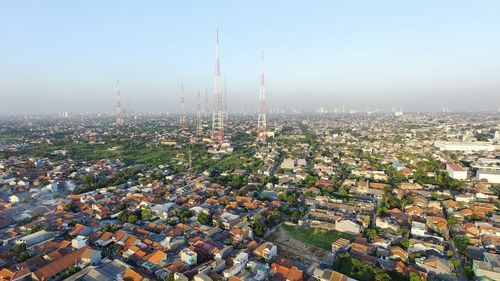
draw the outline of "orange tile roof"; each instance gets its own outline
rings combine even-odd
[[[133,281],[140,281],[144,278],[142,276],[130,268],[128,266],[123,273],[123,277],[122,280]]]
[[[33,273],[39,281],[44,281],[58,274],[68,268],[78,263],[81,258],[82,254],[87,250],[91,250],[91,248],[87,246],[81,248],[69,253],[58,259],[46,265],[41,267]]]
[[[156,264],[166,259],[167,258],[167,254],[162,251],[159,250],[145,257],[145,259],[152,263],[154,263]]]

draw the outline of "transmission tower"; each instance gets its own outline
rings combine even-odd
[[[266,131],[267,127],[266,122],[266,109],[265,90],[264,67],[264,52],[262,49],[261,68],[260,90],[259,93],[259,109],[257,129],[257,140],[260,141],[265,142],[266,140]]]
[[[219,45],[218,26],[216,32],[216,66],[215,70],[214,91],[214,105],[212,117],[211,142],[214,146],[223,144],[224,140],[224,114],[222,97],[221,90],[220,66],[219,49]]]
[[[117,80],[117,100],[116,117],[116,122],[119,126],[120,125],[124,124],[124,120],[122,114],[122,108],[120,91],[119,84],[119,80]]]

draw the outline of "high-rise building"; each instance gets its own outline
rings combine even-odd
[[[184,90],[183,85],[183,81],[181,84],[181,110],[180,123],[180,127],[183,129],[187,129],[187,122],[185,108]]]
[[[200,135],[201,134],[203,133],[203,123],[201,110],[200,99],[200,93],[198,90],[197,100],[197,104],[196,123],[196,134]]]

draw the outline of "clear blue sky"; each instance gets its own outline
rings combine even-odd
[[[457,110],[494,110],[500,106],[500,0],[360,1],[339,1],[0,1],[0,112],[113,111],[115,106],[116,79],[120,80],[124,104],[128,100],[136,111],[171,111],[178,108],[180,81],[184,81],[187,106],[194,109],[196,91],[208,85],[210,98],[213,92],[215,25],[220,26],[222,71],[227,77],[229,105],[235,108],[257,108],[261,48],[265,50],[268,107],[292,106],[313,109],[320,106],[331,108],[343,105],[358,108],[381,108],[401,107],[407,110],[439,110],[444,106]]]

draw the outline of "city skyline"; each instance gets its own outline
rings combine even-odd
[[[120,80],[122,106],[136,112],[176,112],[180,105],[179,83],[184,82],[186,111],[195,113],[197,93],[207,85],[209,90],[209,107],[212,108],[214,66],[213,34],[217,24],[221,30],[221,74],[227,77],[229,111],[258,110],[260,50],[266,49],[266,73],[269,108],[297,108],[311,113],[321,106],[330,111],[342,106],[359,110],[401,108],[407,111],[441,111],[444,106],[450,111],[497,111],[500,105],[500,57],[495,55],[500,43],[500,22],[494,12],[500,5],[492,1],[481,1],[471,4],[464,1],[423,2],[408,4],[387,1],[360,6],[339,2],[318,2],[313,6],[297,2],[255,3],[232,5],[224,2],[208,3],[199,2],[196,10],[188,5],[160,3],[147,7],[130,3],[114,3],[68,4],[56,1],[48,4],[32,2],[0,4],[0,22],[5,28],[0,33],[7,43],[0,47],[5,59],[0,66],[0,111],[4,114],[18,113],[89,112],[114,112],[116,103],[116,80]]]

